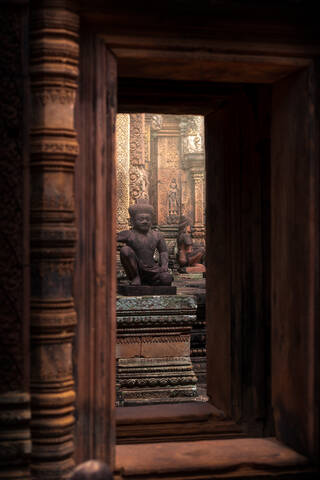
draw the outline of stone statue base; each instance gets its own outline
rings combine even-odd
[[[162,286],[164,285],[159,286],[141,285],[133,285],[119,284],[117,290],[119,295],[128,296],[133,296],[156,295],[176,295],[177,290],[175,286]]]
[[[173,402],[185,402],[197,398],[197,380],[190,357],[190,345],[192,326],[196,321],[197,303],[195,297],[183,295],[172,296],[168,295],[157,296],[130,296],[117,298],[117,343],[116,347],[117,369],[117,402],[118,406]]]

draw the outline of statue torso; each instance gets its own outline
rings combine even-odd
[[[156,263],[153,257],[156,248],[159,241],[160,235],[159,233],[151,230],[145,234],[139,232],[134,229],[128,231],[125,239],[121,240],[133,249],[139,261],[139,263],[146,267],[152,267],[156,265]]]

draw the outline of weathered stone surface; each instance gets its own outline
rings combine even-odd
[[[118,297],[116,307],[118,316],[123,311],[147,311],[168,310],[163,315],[169,315],[169,310],[179,311],[183,310],[187,310],[194,314],[196,313],[197,304],[195,299],[191,296],[178,295],[174,297],[163,295],[155,295],[151,296],[146,296],[138,299],[135,297]]]
[[[204,440],[196,442],[167,442],[132,445],[122,445],[117,447],[117,460],[116,469],[122,473],[122,478],[193,478],[222,478],[227,475],[231,479],[230,470],[232,469],[232,478],[272,478],[277,473],[284,478],[299,478],[293,475],[287,476],[287,472],[291,469],[296,472],[299,467],[308,466],[308,459],[272,438],[244,438],[239,439]],[[300,478],[305,478],[302,473]]]

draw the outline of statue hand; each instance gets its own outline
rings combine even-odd
[[[159,269],[160,274],[162,272],[167,272],[168,270],[168,266],[164,265],[165,266],[161,266]]]

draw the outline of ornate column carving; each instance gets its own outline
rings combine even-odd
[[[142,198],[148,198],[149,194],[148,192],[149,186],[148,174],[145,168],[145,114],[130,114],[130,204],[134,204],[137,199]]]
[[[33,115],[31,129],[31,351],[32,453],[32,477],[38,479],[66,479],[74,464],[72,458],[74,448],[73,435],[75,397],[72,360],[72,343],[76,322],[76,315],[72,293],[76,235],[74,207],[74,163],[79,151],[74,128],[74,105],[77,86],[78,68],[78,16],[69,9],[69,3],[62,0],[45,0],[31,5],[31,54],[30,67]]]
[[[191,170],[194,188],[194,228],[193,237],[204,241],[205,231],[204,206],[205,205],[204,182],[204,170]]]
[[[130,114],[118,114],[116,122],[116,135],[117,157],[117,231],[128,229],[128,210],[130,202],[129,201],[129,179],[130,157]]]
[[[204,140],[204,122],[202,116],[184,116],[181,121],[180,125],[182,135],[183,167],[189,171],[191,175],[193,187],[193,192],[194,208],[193,213],[195,230],[193,236],[201,242],[204,242],[205,234],[205,174],[204,167],[205,163]]]

